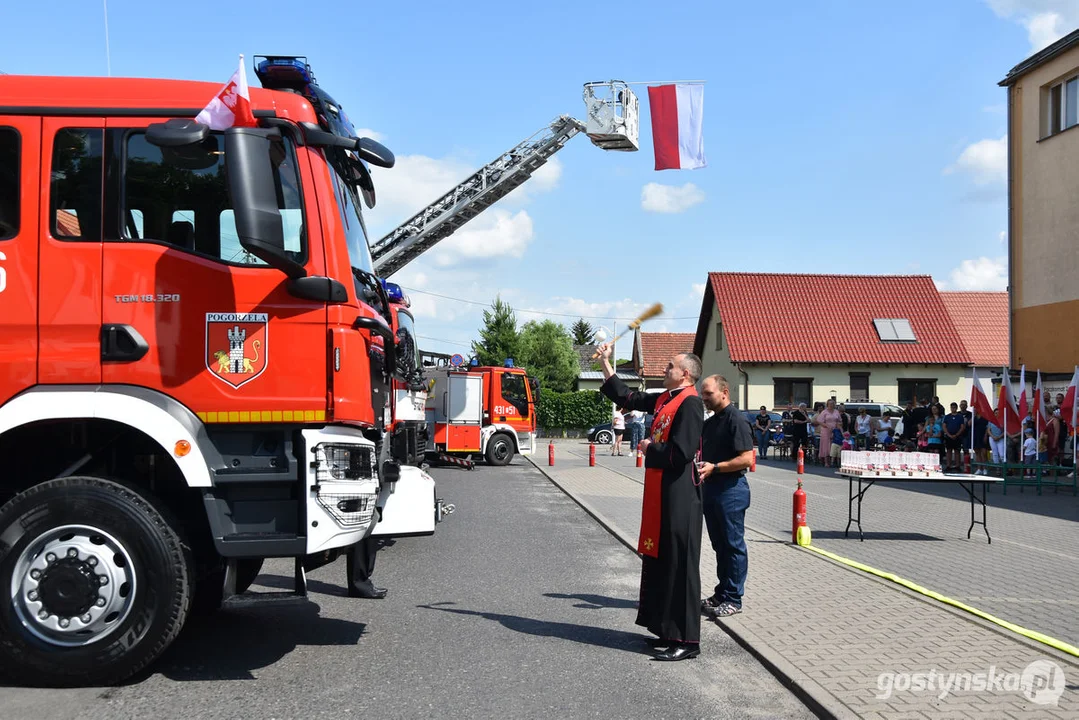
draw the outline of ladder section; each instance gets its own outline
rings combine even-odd
[[[483,167],[397,228],[373,244],[371,249],[376,276],[386,278],[454,232],[470,220],[529,179],[534,172],[575,135],[584,130],[585,125],[571,116],[562,115],[550,124]]]

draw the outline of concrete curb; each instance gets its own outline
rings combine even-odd
[[[855,720],[860,717],[833,695],[798,669],[777,651],[735,620],[717,621],[716,624],[760,662],[774,676],[815,714],[823,720]],[[612,535],[636,554],[636,541],[625,533],[590,504],[568,490],[531,457],[526,456],[529,462],[554,485],[577,504]]]

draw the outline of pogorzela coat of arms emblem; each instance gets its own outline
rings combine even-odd
[[[233,387],[238,388],[262,374],[268,365],[268,313],[206,313],[206,366],[214,376]]]

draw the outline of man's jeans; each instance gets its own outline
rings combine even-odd
[[[631,451],[636,451],[638,444],[644,437],[644,424],[639,422],[633,422],[629,424],[631,435],[630,443]]]
[[[750,487],[743,474],[736,479],[705,480],[703,487],[703,507],[707,530],[717,558],[717,577],[719,582],[715,587],[714,596],[718,602],[728,602],[741,607],[748,566],[747,549],[744,538],[744,516],[750,505]]]

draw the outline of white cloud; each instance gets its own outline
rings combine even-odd
[[[1007,259],[1003,257],[991,258],[983,256],[978,258],[965,260],[956,268],[952,270],[947,281],[936,281],[938,289],[945,290],[974,291],[1001,291],[1007,289],[1008,281],[1008,270]]]
[[[1037,52],[1075,29],[1079,22],[1079,4],[1073,0],[987,0],[989,7],[1000,17],[1017,22],[1026,28],[1031,46],[1031,52]]]
[[[457,184],[466,178],[474,169],[455,158],[433,158],[422,155],[401,155],[396,158],[395,167],[390,169],[371,168],[378,202],[373,210],[365,210],[370,226],[400,223],[452,189]],[[385,230],[393,230],[392,225]]]
[[[691,289],[691,298],[700,300],[702,298],[705,290],[705,283],[693,283]]]
[[[1007,246],[1008,240],[1007,231],[1001,231],[999,234],[999,241],[1001,246]]]
[[[511,257],[521,258],[533,237],[533,221],[526,211],[520,210],[511,214],[508,210],[492,207],[482,213],[428,251],[437,266],[446,267],[462,262],[486,258]]]
[[[521,257],[534,236],[533,219],[521,206],[527,204],[536,194],[551,191],[558,187],[564,168],[556,158],[552,158],[533,174],[530,179],[507,196],[427,251],[422,258],[432,260],[437,267],[447,267],[483,258]],[[372,168],[377,198],[376,208],[365,211],[372,244],[463,181],[478,168],[456,157],[434,158],[417,154],[398,156],[394,169]]]
[[[964,149],[954,164],[945,168],[944,173],[951,174],[958,171],[970,174],[975,184],[981,186],[1007,182],[1007,136],[1005,135],[998,139],[986,139],[973,143]]]
[[[688,182],[681,187],[665,185],[652,182],[643,186],[641,193],[641,205],[642,209],[649,212],[666,213],[681,213],[705,200],[705,193],[692,183]]]
[[[356,137],[366,137],[381,143],[385,141],[386,136],[384,134],[374,130],[366,128],[356,128]]]

